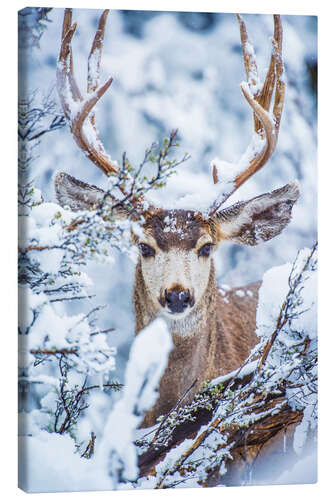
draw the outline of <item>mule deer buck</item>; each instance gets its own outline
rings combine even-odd
[[[296,181],[268,193],[222,208],[227,199],[248,179],[267,163],[276,148],[285,93],[282,53],[282,27],[279,15],[274,15],[274,33],[270,63],[263,86],[258,85],[258,74],[254,52],[249,41],[245,24],[241,16],[237,15],[240,26],[241,41],[247,81],[241,85],[241,89],[254,115],[254,140],[234,170],[233,181],[223,185],[222,163],[216,162],[212,170],[213,182],[221,184],[221,194],[203,214],[193,210],[172,209],[168,210],[138,204],[137,209],[144,218],[142,237],[133,234],[133,242],[139,250],[133,295],[137,334],[160,314],[166,320],[173,337],[174,347],[159,386],[160,397],[153,409],[145,416],[144,427],[153,424],[157,416],[168,413],[191,386],[183,402],[189,401],[204,381],[233,370],[240,366],[256,343],[256,311],[260,281],[219,294],[215,276],[213,255],[216,248],[225,240],[245,245],[256,245],[277,236],[290,221],[293,206],[299,195],[299,189]],[[74,76],[71,43],[76,27],[72,22],[72,9],[66,9],[63,23],[62,40],[57,69],[57,87],[64,113],[69,122],[72,134],[77,144],[93,163],[106,174],[117,173],[119,167],[107,154],[97,134],[93,108],[112,83],[112,78],[99,87],[99,74],[105,27],[108,11],[103,11],[88,60],[88,91],[83,98]],[[55,189],[59,203],[76,211],[96,208],[105,199],[105,193],[99,188],[82,182],[61,171],[55,175]],[[129,216],[119,207],[112,212],[115,218]],[[115,199],[108,195],[108,201],[116,206]]]

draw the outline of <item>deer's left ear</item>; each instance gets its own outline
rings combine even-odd
[[[217,213],[215,219],[219,226],[220,239],[230,240],[234,242],[253,246],[277,236],[285,227],[290,222],[293,206],[299,196],[299,186],[297,181],[295,181],[269,193],[264,194],[247,201],[238,203]]]

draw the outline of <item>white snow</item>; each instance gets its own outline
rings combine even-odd
[[[263,277],[263,282],[259,290],[259,299],[256,318],[257,324],[257,330],[256,332],[258,336],[269,336],[272,331],[272,325],[274,325],[280,311],[281,306],[289,290],[288,280],[291,269],[291,264],[288,263],[271,269],[266,272]]]
[[[222,384],[226,381],[230,380],[234,377],[241,378],[246,376],[253,372],[256,368],[258,363],[257,361],[252,361],[243,366],[241,369],[237,369],[225,375],[220,376],[214,379],[210,382],[209,386],[212,387],[216,385]]]
[[[290,469],[285,471],[277,478],[272,478],[271,480],[272,484],[309,484],[317,482],[317,454],[314,449],[311,454],[307,455],[295,463]]]
[[[118,479],[125,478],[130,481],[136,479],[138,470],[136,462],[137,458],[137,452],[133,443],[135,430],[144,418],[144,412],[152,407],[158,396],[157,388],[161,377],[166,367],[169,353],[172,347],[171,336],[163,319],[158,318],[136,336],[131,349],[125,377],[125,387],[121,398],[117,403],[107,421],[103,437],[103,443],[98,453],[98,459],[103,467],[107,467],[109,472],[113,479],[114,488],[117,488]]]
[[[82,491],[89,491],[97,489],[110,489],[112,483],[102,470],[97,467],[94,459],[86,460],[82,459],[79,454],[75,454],[75,449],[74,442],[69,435],[60,435],[43,431],[36,436],[28,437],[29,436],[19,437],[19,447],[22,452],[19,473],[20,484],[30,493],[47,492]]]

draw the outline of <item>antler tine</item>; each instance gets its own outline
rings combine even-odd
[[[86,120],[93,108],[112,83],[113,78],[110,78],[103,86],[99,87],[91,97],[85,100],[81,110],[76,115],[72,122],[71,129],[74,137],[79,147],[84,151],[85,151],[89,159],[107,175],[111,173],[118,173],[118,166],[110,159],[97,135],[96,129],[91,122]]]
[[[273,113],[275,120],[276,135],[278,135],[280,124],[284,103],[285,93],[284,68],[282,54],[282,47],[283,33],[281,20],[280,15],[274,15],[274,25],[275,27],[274,32],[275,50],[273,49],[274,54],[276,63],[276,78],[277,76],[275,99],[274,104]]]
[[[60,52],[57,67],[57,86],[58,92],[64,113],[67,119],[69,120],[71,116],[71,111],[67,94],[69,93],[74,102],[81,101],[82,97],[77,86],[75,81],[72,76],[73,74],[73,64],[70,44],[76,29],[76,24],[71,25],[71,14],[70,9],[66,9],[63,28],[62,32],[63,34]]]
[[[272,155],[276,147],[284,102],[285,84],[283,80],[282,37],[282,26],[280,16],[274,14],[274,36],[272,42],[272,52],[269,66],[262,89],[260,87],[254,50],[249,41],[245,23],[242,17],[237,13],[239,23],[244,63],[247,80],[241,84],[241,91],[254,112],[254,120],[255,142],[261,145],[260,151],[254,144],[242,157],[238,165],[234,165],[235,171],[233,181],[213,204],[208,215],[213,216],[224,202],[247,180],[265,164]],[[213,163],[213,180],[215,184],[219,182],[217,167]],[[270,110],[274,89],[275,95],[272,116]]]
[[[93,108],[109,87],[114,79],[110,77],[103,86],[98,87],[99,73],[101,54],[103,42],[107,11],[104,11],[100,19],[98,29],[91,50],[91,55],[97,52],[98,56],[97,61],[98,70],[96,74],[97,78],[92,86],[89,83],[89,79],[92,75],[92,68],[88,73],[88,88],[90,92],[89,97],[83,98],[74,76],[72,51],[71,42],[76,29],[76,23],[72,25],[72,9],[65,9],[62,33],[62,40],[57,69],[57,88],[64,113],[70,124],[72,133],[77,144],[86,154],[91,161],[97,166],[107,175],[111,173],[118,173],[118,165],[110,159],[98,137],[93,118],[89,115]]]
[[[240,33],[242,49],[244,65],[246,74],[246,78],[250,85],[257,87],[258,83],[258,72],[255,55],[252,45],[249,41],[246,25],[242,17],[238,14],[236,14],[240,27]]]
[[[65,37],[65,36],[72,26],[72,9],[70,8],[66,8],[65,11],[63,23],[62,32],[62,41]]]
[[[276,36],[277,32],[274,29],[274,37],[272,41],[272,51],[270,61],[270,63],[263,86],[258,99],[259,104],[266,110],[268,111],[270,106],[275,84],[275,68],[276,60],[275,53],[274,40],[276,40]],[[275,27],[276,26],[275,19],[274,20]]]
[[[103,47],[105,28],[109,9],[106,9],[101,16],[88,59],[88,77],[87,88],[88,94],[96,90],[99,84],[100,71],[101,59]]]

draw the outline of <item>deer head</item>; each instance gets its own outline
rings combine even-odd
[[[253,112],[254,118],[254,139],[237,165],[231,165],[217,160],[213,162],[212,176],[214,184],[221,186],[220,194],[205,212],[190,210],[166,210],[150,205],[146,209],[142,199],[135,200],[136,210],[144,219],[143,230],[139,235],[133,233],[133,242],[139,249],[139,258],[137,271],[141,289],[136,293],[144,293],[151,310],[150,316],[162,314],[167,318],[181,320],[191,315],[207,297],[207,291],[214,281],[214,269],[212,256],[218,245],[227,240],[246,245],[256,245],[277,236],[290,221],[292,208],[299,195],[298,182],[293,182],[273,191],[233,205],[227,208],[222,207],[230,195],[265,164],[274,152],[277,142],[284,99],[285,86],[283,76],[282,45],[282,28],[280,16],[274,14],[274,33],[270,63],[264,83],[260,87],[254,52],[249,40],[243,19],[238,15],[247,81],[241,85],[241,89]],[[99,86],[99,73],[107,10],[101,16],[88,61],[88,78],[87,95],[83,98],[74,76],[71,43],[76,27],[72,22],[72,10],[66,8],[62,33],[62,41],[57,70],[57,86],[62,106],[75,141],[93,163],[106,174],[117,173],[119,167],[107,154],[97,134],[93,109],[112,82],[112,77],[103,85]],[[114,208],[113,215],[117,217],[128,217],[125,208],[117,206],[115,199],[98,188],[84,183],[64,173],[58,173],[55,177],[55,187],[59,203],[75,210],[90,209],[99,205],[107,197]],[[123,195],[128,195],[124,186],[120,186]],[[230,180],[224,183],[223,176]]]

